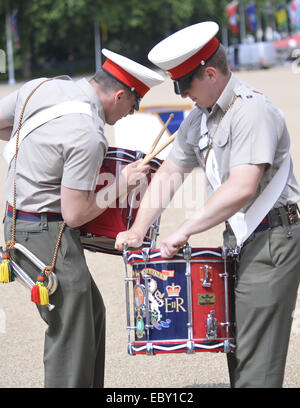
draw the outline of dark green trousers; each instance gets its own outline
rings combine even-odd
[[[45,375],[45,387],[76,388],[104,387],[105,337],[105,307],[100,293],[88,269],[79,237],[79,230],[65,227],[58,253],[55,268],[55,273],[58,279],[58,287],[54,294],[50,296],[50,302],[56,306],[51,312],[46,306],[37,306],[41,316],[48,325],[45,334],[44,359]],[[26,247],[47,265],[51,264],[58,235],[62,222],[48,222],[44,215],[41,223],[17,220],[16,241]],[[16,250],[11,252],[14,259],[34,281],[36,281],[38,270],[26,257]],[[11,238],[11,219],[6,216],[4,224],[5,236],[6,241]]]
[[[236,352],[228,354],[228,362],[232,388],[278,388],[282,387],[292,321],[292,314],[296,303],[300,274],[300,224],[295,224],[289,227],[292,233],[292,237],[288,239],[286,228],[281,226],[254,234],[246,242],[243,247],[237,265],[237,278],[235,290],[236,328],[236,339],[237,345]],[[224,244],[230,247],[234,246],[234,239],[225,231],[224,236]]]

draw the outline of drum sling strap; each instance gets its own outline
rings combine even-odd
[[[253,232],[266,215],[272,208],[280,196],[286,185],[288,179],[290,167],[290,155],[288,152],[285,158],[269,183],[248,209],[246,213],[238,212],[228,219],[230,226],[233,231],[236,238],[237,252],[239,252],[244,243]],[[212,149],[214,136],[218,129],[220,123],[225,115],[235,102],[238,97],[235,96],[225,110],[218,123],[210,144],[206,153],[205,162],[205,168],[206,176],[214,191],[215,191],[221,186],[221,181],[218,164],[216,158],[214,150]],[[201,128],[206,128],[206,115],[203,113],[202,117]]]
[[[241,248],[243,244],[256,228],[266,215],[273,207],[285,187],[287,181],[290,168],[290,156],[288,153],[286,157],[270,182],[245,213],[238,212],[228,219],[229,224],[235,235],[237,243],[237,248]],[[213,186],[215,191],[221,184],[219,176],[216,172],[218,171],[218,168],[214,152],[211,151],[207,161],[206,175],[209,181]]]
[[[90,104],[78,101],[68,101],[43,110],[28,120],[21,129],[24,112],[28,102],[31,97],[41,85],[56,78],[50,78],[43,81],[33,89],[26,99],[21,112],[16,133],[11,140],[7,143],[3,156],[9,166],[14,157],[14,175],[13,198],[12,233],[11,240],[6,243],[2,255],[2,261],[0,265],[0,282],[9,282],[13,280],[12,269],[10,263],[10,250],[14,250],[16,242],[15,236],[16,222],[16,165],[20,143],[24,140],[26,136],[39,126],[53,119],[67,114],[76,113],[82,113],[92,116]],[[45,305],[49,305],[49,294],[44,284],[47,277],[53,272],[62,235],[64,229],[66,224],[63,221],[58,237],[51,265],[44,267],[38,275],[37,280],[31,291],[31,299],[35,304]]]
[[[90,104],[85,102],[77,101],[69,101],[60,103],[49,108],[44,109],[36,114],[31,118],[26,121],[20,130],[19,135],[19,147],[24,138],[34,130],[40,126],[51,120],[67,114],[71,114],[78,113],[86,114],[92,116]],[[14,138],[16,135],[11,138],[11,139],[5,146],[3,150],[2,155],[4,159],[9,166],[16,152],[15,143]]]

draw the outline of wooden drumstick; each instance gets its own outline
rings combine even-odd
[[[164,125],[159,134],[153,143],[146,155],[145,158],[151,154],[157,145],[163,134],[167,128],[171,120],[174,116],[174,115],[175,114],[171,113],[167,121]]]
[[[151,160],[163,150],[171,143],[175,140],[177,134],[177,130],[173,135],[168,138],[157,150],[149,155],[147,153],[147,155],[143,160],[140,165],[144,165],[148,164]]]

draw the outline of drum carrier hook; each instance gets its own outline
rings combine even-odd
[[[136,279],[135,277],[131,277],[131,279],[128,275],[128,244],[124,242],[123,247],[123,258],[125,266],[125,286],[126,308],[126,315],[127,325],[126,327],[128,335],[128,354],[133,355],[135,354],[132,352],[131,339],[130,332],[131,330],[135,330],[136,328],[135,326],[131,326],[130,312],[129,299],[130,301],[129,288],[129,282],[135,281]]]
[[[153,329],[153,325],[150,324],[150,310],[149,291],[149,287],[150,283],[151,275],[145,273],[143,276],[145,284],[145,312],[146,322],[145,326],[146,332],[146,337],[147,341],[146,348],[146,354],[149,355],[153,355],[153,348],[152,344],[150,340],[150,329]],[[142,250],[142,254],[145,265],[145,269],[147,268],[147,264],[150,258],[149,251],[150,253],[150,248],[143,248]]]
[[[191,272],[191,262],[190,264],[192,253],[192,249],[187,242],[183,248],[182,247],[183,256],[186,262],[186,271],[185,273],[187,285],[187,292],[188,314],[188,320],[187,325],[188,331],[187,352],[188,354],[192,354],[195,352],[195,348],[193,338],[193,322],[192,299],[192,295]]]
[[[228,354],[231,350],[231,345],[229,339],[228,341],[229,335],[229,328],[231,324],[230,322],[229,313],[229,298],[228,294],[229,286],[229,274],[227,271],[227,254],[231,254],[231,253],[228,247],[223,246],[221,247],[222,253],[222,257],[224,261],[224,273],[219,276],[224,278],[225,306],[225,322],[220,323],[222,324],[220,325],[225,326],[226,334],[226,338],[228,338],[224,340],[224,352]]]

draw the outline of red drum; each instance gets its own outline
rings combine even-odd
[[[81,227],[81,241],[84,248],[96,252],[101,252],[119,255],[123,253],[114,249],[115,239],[118,233],[129,229],[134,222],[143,191],[136,192],[132,191],[126,199],[121,202],[117,199],[117,204],[115,208],[109,208],[96,218]],[[101,182],[97,185],[96,192],[113,181],[116,176],[119,175],[123,166],[145,157],[145,154],[141,152],[111,147],[109,147],[101,168],[99,178]],[[159,220],[157,220],[149,230],[144,239],[143,246],[153,248],[155,245],[159,227]],[[147,182],[150,183],[152,174],[156,172],[163,162],[155,157],[149,162],[150,170],[147,175]]]
[[[233,259],[229,256],[227,248],[192,248],[187,246],[171,260],[162,258],[159,249],[146,249],[135,251],[124,251],[124,259],[126,267],[126,295],[128,342],[128,351],[130,355],[139,354],[174,353],[185,352],[190,353],[202,351],[227,352],[231,351],[235,348],[234,339],[233,294],[234,283],[233,268]],[[133,287],[133,310],[130,306],[130,295],[129,286],[132,281]],[[132,277],[128,277],[127,264],[132,265]],[[132,311],[134,324],[131,324]]]

